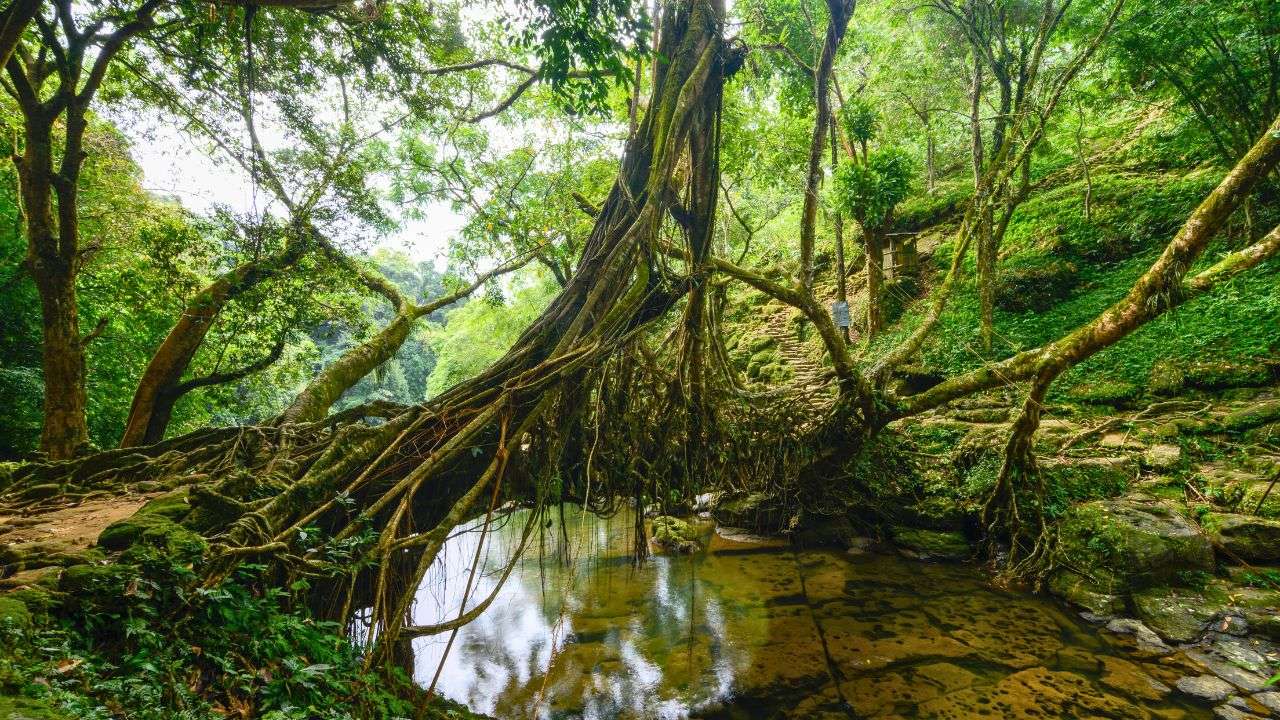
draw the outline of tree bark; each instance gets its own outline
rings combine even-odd
[[[883,329],[885,324],[883,301],[885,278],[883,263],[884,250],[883,243],[883,231],[878,228],[871,227],[863,223],[864,252],[866,257],[867,294],[867,309],[865,327],[867,338],[871,339],[877,337]]]

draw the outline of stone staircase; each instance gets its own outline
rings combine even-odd
[[[785,307],[767,317],[765,323],[765,331],[776,341],[779,358],[792,370],[794,379],[791,385],[798,397],[803,399],[814,408],[828,407],[834,399],[833,388],[829,376],[830,371],[823,367],[797,337],[791,326],[792,309]]]

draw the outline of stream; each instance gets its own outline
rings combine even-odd
[[[1046,598],[994,589],[979,567],[915,562],[890,553],[795,550],[783,541],[723,537],[707,525],[702,551],[686,556],[654,556],[638,568],[631,563],[631,516],[625,511],[607,519],[567,509],[563,528],[555,512],[541,534],[534,532],[523,556],[487,611],[458,632],[446,656],[449,634],[415,640],[417,680],[427,686],[439,671],[436,692],[498,718],[1015,718],[1210,718],[1209,709],[1185,703],[1168,689],[1180,673],[1077,618],[1070,610]],[[422,625],[456,618],[481,534],[479,521],[452,537],[418,592],[414,621]],[[529,511],[518,511],[493,522],[485,542],[481,572],[473,582],[468,608],[490,595],[520,539]],[[571,562],[563,562],[566,539]]]

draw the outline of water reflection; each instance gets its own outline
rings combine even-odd
[[[637,569],[630,563],[632,517],[599,518],[567,510],[563,529],[557,516],[531,544],[488,611],[461,630],[441,667],[447,635],[416,640],[416,677],[426,685],[440,667],[437,692],[498,718],[735,718],[888,717],[902,718],[1057,717],[1208,718],[1208,710],[1189,706],[1151,688],[1172,683],[1171,669],[1129,656],[1050,601],[992,590],[976,568],[912,563],[893,556],[793,551],[785,546],[734,543],[706,531],[707,550],[689,557],[655,557]],[[478,525],[452,538],[416,596],[415,623],[432,624],[456,618],[480,534]],[[518,544],[528,514],[521,510],[491,530],[468,608],[489,595]],[[562,563],[561,538],[567,536],[572,562]]]

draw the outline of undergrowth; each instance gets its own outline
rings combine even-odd
[[[79,566],[70,570],[83,591],[60,600],[64,607],[29,626],[13,623],[0,627],[0,694],[38,699],[71,717],[89,720],[210,720],[228,717],[256,717],[265,720],[332,720],[473,717],[458,707],[423,702],[422,693],[398,668],[367,672],[356,649],[340,636],[338,624],[314,620],[291,599],[308,588],[302,581],[287,589],[258,584],[260,568],[249,564],[215,587],[201,588],[190,565],[153,551],[133,565]]]

